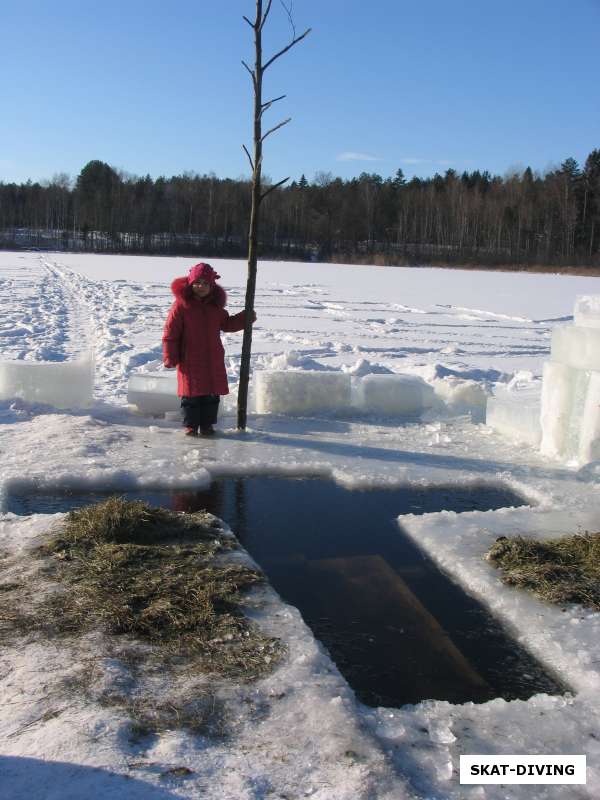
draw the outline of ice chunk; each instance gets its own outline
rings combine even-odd
[[[544,364],[541,409],[542,438],[541,445],[542,454],[553,457],[566,458],[578,458],[580,429],[590,376],[590,372],[551,361]]]
[[[180,408],[180,400],[177,395],[177,380],[175,371],[168,371],[164,372],[138,372],[131,374],[128,384],[128,391],[127,398],[129,403],[135,405],[140,412],[151,414],[163,414],[167,412],[173,412]]]
[[[495,396],[488,398],[486,410],[486,424],[498,432],[516,441],[523,442],[535,446],[539,446],[542,434],[540,419],[541,400],[540,393],[540,386],[518,391],[498,390]]]
[[[575,326],[579,327],[596,328],[600,328],[600,295],[581,295],[576,297],[574,312],[574,318]]]
[[[600,370],[600,328],[569,326],[559,326],[553,329],[551,344],[551,361],[559,362],[575,368],[587,370]]]
[[[472,413],[473,419],[481,421],[485,416],[487,394],[484,388],[479,382],[471,380],[464,380],[450,375],[448,378],[437,379],[434,383],[434,392],[446,405],[451,412],[458,414]]]
[[[412,416],[417,415],[434,405],[435,397],[433,388],[418,376],[398,374],[388,375],[368,375],[362,379],[359,392],[359,402],[362,409],[367,411],[389,415]]]
[[[600,372],[591,372],[589,378],[581,420],[580,427],[578,458],[580,464],[586,464],[592,461],[600,460]]]
[[[88,353],[77,360],[65,362],[10,361],[0,362],[0,401],[18,398],[32,404],[40,403],[50,405],[60,409],[86,407],[93,402],[94,374],[94,360],[92,354]]]
[[[321,411],[333,411],[347,409],[350,405],[351,382],[350,375],[339,372],[311,371],[307,370],[299,371],[273,371],[267,370],[256,372],[256,406],[258,413],[300,414]]]

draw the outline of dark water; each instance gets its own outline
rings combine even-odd
[[[347,490],[326,479],[258,477],[218,479],[208,490],[183,492],[126,492],[124,496],[183,511],[206,509],[227,522],[285,600],[297,607],[317,638],[321,640],[361,701],[369,705],[399,706],[429,698],[459,702],[482,702],[495,697],[526,699],[537,692],[562,693],[567,688],[545,672],[543,667],[506,633],[489,612],[438,569],[412,542],[395,521],[398,514],[492,509],[526,504],[522,498],[505,488],[488,486]],[[7,509],[19,514],[46,513],[70,509],[107,498],[105,493],[58,495],[28,494],[9,497]]]

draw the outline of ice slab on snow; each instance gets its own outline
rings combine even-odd
[[[60,409],[76,408],[90,406],[93,400],[94,378],[94,359],[90,353],[77,360],[61,362],[8,361],[0,362],[0,400],[20,399],[32,404],[47,404]]]
[[[175,370],[170,372],[146,372],[134,373],[129,377],[127,398],[129,403],[137,406],[138,410],[143,413],[156,414],[162,414],[180,409],[180,400],[177,394],[177,379]]]
[[[350,375],[336,372],[317,371],[265,370],[256,373],[256,407],[258,413],[271,413],[294,414],[321,411],[336,411],[350,407],[351,389]]]
[[[540,443],[542,434],[540,418],[541,406],[540,387],[538,386],[517,391],[500,390],[492,397],[488,398],[486,410],[486,424],[498,432],[512,439],[538,447]]]
[[[368,375],[362,379],[359,389],[359,402],[362,409],[367,411],[392,415],[416,415],[421,413],[434,405],[435,395],[433,388],[421,378],[413,375],[390,374],[388,375]]]
[[[595,370],[600,370],[600,327],[581,327],[568,325],[570,326],[559,326],[553,329],[551,344],[551,359],[555,362],[559,362],[578,369]]]

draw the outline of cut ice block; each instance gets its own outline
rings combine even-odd
[[[136,405],[140,412],[151,414],[163,414],[167,412],[175,411],[180,408],[180,400],[177,394],[177,379],[175,370],[167,372],[142,372],[134,373],[129,377],[127,399],[130,404]]]
[[[350,404],[351,380],[349,374],[323,371],[269,371],[256,372],[256,406],[258,413],[300,414],[321,411],[334,411],[348,408]]]
[[[551,360],[557,362],[580,369],[589,370],[600,370],[600,328],[591,327],[559,326],[553,329],[551,344]]]
[[[433,388],[420,377],[411,375],[393,374],[385,375],[369,375],[362,378],[359,394],[361,407],[367,411],[389,415],[411,416],[419,414],[434,405],[435,397]]]
[[[581,420],[579,442],[578,459],[580,464],[586,464],[592,461],[600,460],[600,371],[590,373]]]
[[[542,438],[541,445],[542,454],[553,457],[573,458],[577,456],[579,439],[579,421],[583,408],[590,374],[584,370],[579,370],[561,363],[551,361],[544,364],[541,409]]]
[[[498,432],[516,441],[527,443],[536,447],[540,444],[542,432],[540,419],[541,401],[540,386],[533,389],[512,392],[508,391],[500,391],[494,396],[488,398],[486,409],[486,424]]]
[[[481,420],[485,417],[486,405],[488,397],[484,388],[479,382],[472,380],[465,380],[452,376],[435,380],[433,386],[435,394],[442,400],[450,411],[457,414],[471,414],[474,419]]]
[[[581,295],[576,297],[574,312],[575,327],[600,328],[600,295]]]
[[[57,362],[10,361],[0,363],[0,400],[21,399],[28,403],[38,403],[47,404],[60,409],[86,407],[93,402],[94,374],[94,359],[90,353],[75,361]]]

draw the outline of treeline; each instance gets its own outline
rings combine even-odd
[[[593,150],[582,167],[570,157],[559,168],[540,176],[529,169],[502,177],[479,171],[458,173],[450,169],[431,178],[406,180],[401,170],[389,178],[367,173],[346,181],[321,172],[310,183],[305,177],[271,192],[264,201],[260,239],[261,257],[395,264],[418,263],[483,264],[524,267],[531,265],[600,267],[600,150]],[[46,183],[0,183],[0,246],[7,248],[32,247],[117,252],[138,252],[243,257],[246,252],[250,197],[250,181],[217,178],[213,175],[186,174],[169,178],[131,177],[96,159],[85,166],[73,184],[64,174]]]

